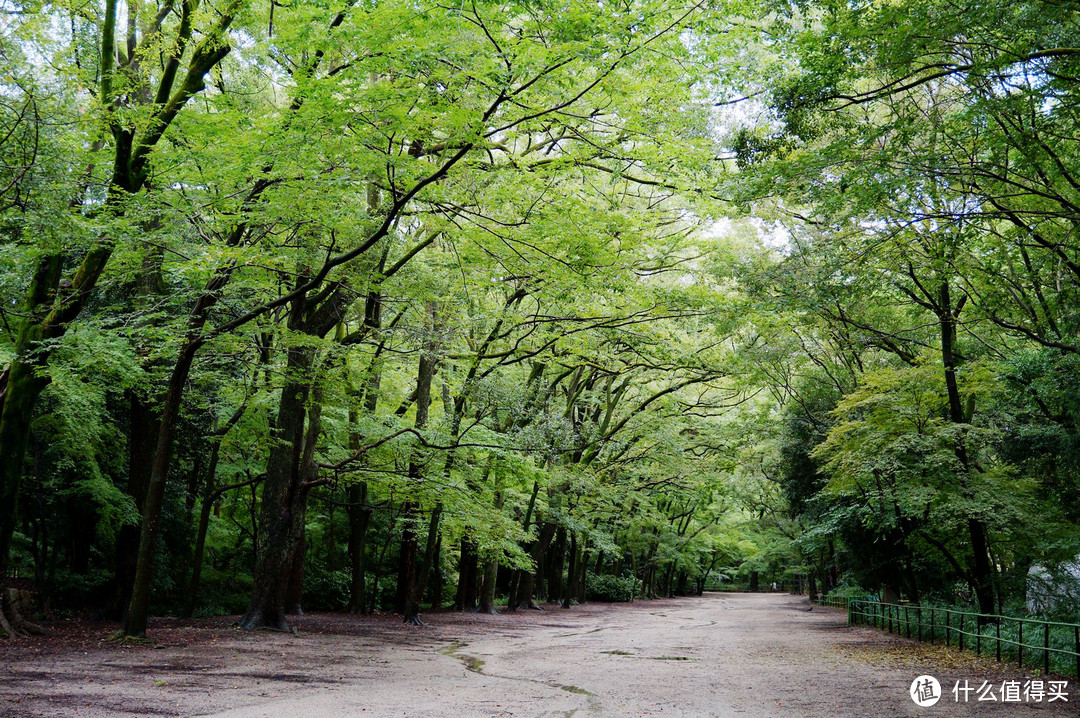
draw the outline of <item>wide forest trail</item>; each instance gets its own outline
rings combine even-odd
[[[429,615],[429,628],[401,627],[399,617],[356,618],[323,614],[299,618],[300,635],[232,631],[222,619],[197,622],[159,621],[150,628],[163,644],[123,648],[90,640],[76,646],[26,643],[0,647],[0,716],[85,716],[212,715],[224,718],[378,716],[747,716],[964,716],[1075,716],[1079,693],[1067,703],[978,703],[956,703],[951,690],[957,680],[976,687],[987,680],[999,690],[1003,680],[1028,678],[1015,670],[940,647],[918,644],[863,627],[847,628],[843,612],[810,607],[805,598],[776,594],[713,594],[700,597],[534,611],[502,616]],[[945,693],[936,707],[918,708],[907,695],[912,679],[923,673],[937,676]]]

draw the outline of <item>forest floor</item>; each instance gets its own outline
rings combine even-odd
[[[863,627],[847,628],[843,611],[810,607],[805,598],[776,594],[710,594],[700,597],[559,608],[497,616],[445,613],[427,614],[428,627],[404,627],[399,616],[307,615],[296,620],[299,635],[232,630],[230,618],[197,620],[155,619],[150,626],[156,645],[120,645],[101,641],[112,627],[85,621],[55,622],[52,636],[0,643],[0,716],[190,716],[315,718],[349,716],[706,716],[862,718],[868,716],[1076,716],[1080,687],[1071,680],[1069,702],[981,703],[972,691],[969,703],[957,702],[951,690],[957,680],[976,687],[988,680],[1000,700],[1001,681],[1031,678],[1014,669],[941,647],[917,643]],[[944,694],[936,707],[918,708],[908,695],[909,685],[921,673],[938,677]]]

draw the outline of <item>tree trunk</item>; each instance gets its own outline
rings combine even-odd
[[[674,564],[670,564],[665,572],[663,582],[664,596],[670,598],[674,596],[673,590]]]
[[[359,482],[349,487],[349,520],[350,524],[349,549],[351,574],[349,611],[355,614],[365,612],[366,555],[366,536],[372,511],[367,505],[367,482]]]
[[[395,612],[407,615],[410,587],[415,583],[416,575],[416,563],[418,540],[413,527],[417,512],[415,504],[407,503],[403,512],[403,528],[399,551],[397,585],[395,595]]]
[[[408,520],[403,535],[399,568],[398,594],[401,598],[400,607],[406,623],[417,625],[423,624],[419,618],[419,603],[423,587],[416,585],[421,578],[426,581],[423,568],[417,566],[417,556],[418,540]],[[433,331],[435,323],[435,304],[429,304],[428,310],[431,321],[428,335],[423,344],[418,364],[416,384],[416,414],[413,426],[419,430],[426,426],[431,400],[431,390],[438,359]],[[429,571],[429,551],[433,551],[434,543],[438,530],[438,518],[442,507],[437,507],[433,513],[423,560]],[[409,478],[416,483],[421,479],[421,469],[418,457],[414,454],[409,463]],[[413,506],[413,513],[417,513],[417,507]]]
[[[249,629],[263,626],[283,630],[290,630],[285,618],[288,580],[299,568],[304,553],[296,553],[303,540],[308,494],[319,476],[315,456],[320,431],[321,397],[313,373],[316,351],[315,346],[301,345],[287,349],[286,381],[281,393],[262,493],[252,595],[247,611],[236,625]],[[353,296],[339,284],[318,304],[310,303],[306,295],[298,296],[290,305],[288,328],[295,333],[322,338],[339,324]],[[313,386],[316,390],[309,412],[307,407]],[[301,283],[305,280],[299,275],[296,282]]]
[[[192,560],[192,570],[188,587],[186,603],[182,613],[183,618],[191,618],[196,608],[205,553],[205,543],[210,516],[218,499],[227,492],[255,484],[262,481],[263,475],[236,484],[215,488],[216,469],[219,461],[221,441],[224,437],[224,433],[239,419],[241,411],[239,409],[228,427],[218,435],[217,440],[214,444],[209,464],[207,485],[200,509],[200,514]]]
[[[526,580],[524,576],[526,572],[520,569],[514,569],[512,577],[508,597],[507,612],[512,612],[516,611],[520,603],[521,587],[522,582]],[[536,501],[540,488],[539,482],[534,482],[534,486],[527,507],[523,521],[523,529],[528,533],[532,520],[532,516],[535,509]],[[531,598],[531,577],[528,581],[528,593]]]
[[[128,481],[126,492],[132,499],[138,511],[142,513],[148,486],[158,428],[158,415],[135,391],[128,391],[130,428],[129,441]],[[124,524],[119,529],[116,540],[114,582],[114,594],[109,613],[117,619],[123,620],[129,605],[136,572],[140,527],[136,524]]]
[[[570,550],[569,564],[567,572],[567,579],[563,595],[562,608],[566,609],[570,608],[574,599],[574,583],[578,562],[578,549],[577,536],[576,532],[570,531]]]
[[[587,537],[584,537],[579,543],[579,551],[581,555],[578,561],[577,570],[577,576],[574,583],[575,596],[579,605],[585,605],[587,602],[587,570],[588,562]]]
[[[431,569],[431,578],[428,582],[428,587],[427,591],[430,604],[433,609],[441,609],[443,605],[443,598],[445,583],[445,579],[442,562],[442,537],[440,533],[435,546],[434,555],[434,560]]]
[[[493,554],[486,562],[483,578],[483,583],[478,602],[475,612],[493,615],[499,615],[495,607],[495,600],[496,586],[499,564],[497,556]]]
[[[497,615],[495,603],[496,584],[498,580],[499,566],[498,553],[492,552],[486,563],[482,589],[476,611],[478,613]],[[504,497],[502,491],[498,489],[498,478],[496,478],[496,489],[494,503],[494,510],[499,511],[503,508]]]
[[[535,609],[541,609],[533,600],[533,595],[535,571],[521,571],[517,590],[513,595],[511,604],[516,609],[524,608]],[[542,566],[545,553],[553,538],[557,527],[554,523],[544,522],[541,526],[538,538],[533,547],[531,554],[534,567]]]
[[[416,625],[422,625],[419,615],[420,611],[420,602],[425,590],[434,560],[438,539],[442,507],[439,503],[432,512],[422,561],[416,573],[415,581],[407,584],[408,590],[406,606],[404,617],[405,622]]]
[[[286,374],[290,378],[282,390],[262,494],[252,596],[245,614],[238,622],[238,626],[249,629],[264,626],[280,630],[290,630],[285,615],[285,592],[297,545],[302,536],[307,489],[303,485],[301,463],[304,453],[305,422],[309,385],[315,350],[309,346],[289,349]]]
[[[153,562],[158,528],[173,445],[173,439],[187,377],[199,343],[188,342],[181,350],[168,383],[162,408],[153,462],[148,480],[146,497],[144,501],[137,562],[130,603],[122,632],[129,636],[145,636],[149,611],[150,589],[153,576]]]
[[[302,605],[306,555],[306,533],[303,519],[299,523],[299,538],[295,541],[290,558],[284,596],[284,606],[286,615],[303,616]],[[298,510],[301,516],[306,517],[307,496],[309,492],[305,491],[302,503]]]
[[[957,360],[955,350],[957,317],[960,310],[953,307],[948,280],[940,284],[938,312],[941,337],[941,349],[950,413],[950,421],[955,424],[967,424],[970,419],[965,413],[956,375]],[[978,601],[980,613],[989,615],[994,613],[994,594],[985,524],[977,516],[969,516],[968,521],[968,532],[971,551],[970,580]],[[963,434],[957,436],[954,450],[968,482],[972,479],[971,468]],[[962,300],[957,307],[962,307]]]
[[[459,575],[458,588],[455,600],[454,609],[461,611],[473,611],[477,604],[477,591],[479,559],[476,543],[467,537],[463,537],[461,541],[459,568]]]
[[[367,504],[368,487],[366,482],[356,482],[349,487],[349,548],[351,575],[349,609],[351,613],[363,613],[365,609],[366,573],[366,535],[373,510]],[[384,345],[380,344],[372,360],[363,390],[363,409],[372,416],[377,411],[381,381],[379,355]],[[382,328],[382,298],[380,292],[369,292],[365,301],[364,325],[372,333]],[[350,449],[358,451],[361,445],[361,435],[353,430],[350,434]],[[349,421],[354,427],[359,418],[357,408],[350,407]],[[377,190],[369,190],[369,209],[375,209],[371,205],[372,198],[377,195]],[[381,273],[385,265],[385,252],[378,267]]]
[[[40,346],[42,342],[54,337],[45,324],[29,318],[23,323],[16,345],[15,358],[9,366],[0,391],[0,580],[7,575],[11,542],[16,523],[17,505],[32,420],[37,400],[47,384],[47,378],[39,372],[44,369],[45,353]],[[24,310],[33,317],[51,302],[60,277],[63,259],[58,255],[49,255],[41,260],[30,285]]]
[[[548,559],[546,554],[543,563],[536,565],[533,574],[533,592],[534,602],[542,603],[547,601],[547,595],[545,582]]]
[[[216,498],[214,488],[216,469],[219,453],[220,441],[214,446],[210,462],[209,476],[200,511],[195,544],[192,560],[192,569],[189,582],[186,603],[182,614],[183,618],[191,618],[195,610],[201,578],[202,567],[205,551],[205,542],[208,529],[210,515]]]
[[[566,530],[565,526],[559,526],[556,533],[554,544],[549,556],[547,578],[547,601],[557,603],[561,601],[563,594],[563,573],[565,561],[566,537]]]

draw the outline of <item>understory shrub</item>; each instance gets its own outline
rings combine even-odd
[[[304,579],[303,604],[304,610],[329,611],[343,611],[348,609],[350,598],[350,587],[351,577],[348,570],[338,570],[330,571],[321,566],[309,564]]]
[[[638,581],[632,577],[621,577],[609,575],[597,575],[589,573],[586,577],[586,593],[587,599],[603,602],[629,602],[633,600],[638,586]]]

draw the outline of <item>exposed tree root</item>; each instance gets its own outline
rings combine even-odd
[[[5,636],[10,639],[14,639],[18,636],[7,617],[4,611],[0,610],[0,630],[2,630]]]
[[[155,645],[155,641],[144,636],[138,636],[125,634],[122,628],[104,640],[106,642],[116,643],[120,645],[138,645],[142,646],[149,645]]]
[[[283,617],[279,617],[275,620],[268,620],[261,611],[251,611],[232,624],[236,628],[247,630],[261,630],[284,633],[291,633],[298,636],[298,631],[286,621]]]
[[[499,611],[497,611],[494,607],[483,609],[479,606],[472,610],[475,613],[479,614],[496,615],[500,615]]]
[[[0,593],[0,631],[9,639],[14,639],[31,635],[45,635],[48,631],[23,617],[20,606],[29,606],[31,595],[29,591],[12,588],[5,588]]]
[[[425,627],[427,624],[422,621],[418,615],[414,616],[404,618],[404,625],[410,625],[414,626]]]

